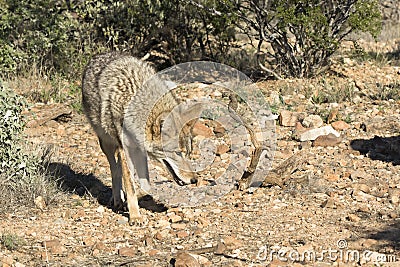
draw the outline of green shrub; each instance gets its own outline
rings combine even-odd
[[[294,77],[301,78],[314,76],[326,70],[330,63],[329,59],[338,48],[341,41],[352,32],[367,32],[376,37],[381,27],[381,15],[379,9],[379,2],[375,0],[353,0],[349,1],[333,0],[324,1],[314,0],[294,0],[284,1],[274,0],[270,1],[262,0],[244,0],[235,2],[235,11],[239,16],[243,31],[247,34],[258,40],[258,63],[263,70],[277,78],[288,77]],[[262,50],[264,43],[270,44],[270,49]]]
[[[25,245],[26,242],[22,238],[15,234],[11,233],[3,233],[0,237],[0,244],[9,250],[15,250],[19,248],[24,245]]]
[[[36,196],[42,196],[48,204],[56,197],[58,191],[56,183],[45,171],[49,161],[49,150],[35,151],[29,153],[26,149],[26,143],[22,136],[25,124],[24,118],[20,114],[27,105],[23,98],[17,95],[9,89],[0,81],[0,194],[4,197],[0,197],[0,212],[11,208],[15,209],[20,206],[28,205],[32,205]]]

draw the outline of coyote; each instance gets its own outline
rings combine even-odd
[[[84,111],[98,137],[101,148],[109,162],[112,178],[113,207],[117,210],[121,209],[123,205],[121,190],[125,191],[129,216],[129,224],[142,223],[143,219],[139,212],[138,198],[133,181],[136,175],[142,187],[149,187],[148,155],[163,163],[177,183],[181,185],[195,183],[197,179],[196,173],[191,171],[191,166],[185,166],[185,171],[178,168],[178,152],[175,158],[165,156],[162,150],[160,132],[163,117],[179,104],[174,94],[170,91],[163,95],[162,101],[155,106],[148,117],[143,110],[149,109],[148,98],[157,94],[158,86],[151,86],[143,87],[144,83],[155,74],[155,70],[147,63],[131,56],[118,53],[108,53],[95,56],[88,64],[84,72],[82,82],[82,102]],[[123,135],[124,119],[128,108],[133,131],[128,149],[124,151],[123,146]]]

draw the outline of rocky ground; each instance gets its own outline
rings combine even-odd
[[[62,200],[44,204],[39,197],[35,209],[25,210],[18,209],[1,217],[0,233],[15,233],[22,244],[15,251],[0,245],[0,260],[4,266],[380,266],[399,266],[400,255],[400,68],[366,62],[362,63],[346,58],[337,63],[329,75],[321,79],[258,82],[276,116],[277,145],[272,168],[277,168],[289,158],[302,157],[279,186],[274,182],[250,191],[233,191],[213,203],[195,207],[161,208],[152,204],[148,197],[141,201],[141,212],[147,219],[145,226],[129,226],[126,214],[115,213],[107,206],[111,193],[111,180],[107,162],[99,147],[96,137],[83,115],[71,110],[67,104],[35,104],[31,111],[35,116],[31,117],[26,134],[32,144],[52,146],[54,153],[49,171],[56,174],[62,187],[66,193]],[[322,137],[309,137],[310,129],[332,126]],[[221,159],[229,152],[221,151]],[[210,129],[215,132],[211,126],[201,125]]]

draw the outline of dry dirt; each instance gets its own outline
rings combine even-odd
[[[57,170],[62,187],[67,193],[65,200],[26,211],[18,209],[1,217],[0,233],[16,233],[24,242],[23,246],[11,251],[0,245],[0,262],[5,266],[373,266],[380,265],[367,260],[378,259],[397,262],[383,264],[387,266],[400,266],[400,101],[391,99],[376,100],[382,89],[400,92],[400,68],[388,66],[379,67],[371,63],[362,63],[346,60],[344,64],[338,65],[332,78],[335,82],[324,84],[335,87],[348,85],[355,90],[352,100],[333,104],[317,104],[312,102],[310,95],[318,95],[317,81],[265,81],[258,84],[272,104],[281,93],[280,103],[274,106],[277,115],[283,110],[323,116],[331,114],[331,122],[345,120],[351,127],[340,131],[341,141],[333,146],[313,146],[311,141],[300,142],[295,138],[300,127],[287,127],[276,124],[277,147],[273,163],[274,168],[299,151],[306,157],[285,182],[283,186],[269,185],[250,191],[233,191],[215,202],[200,207],[163,209],[152,204],[148,198],[141,201],[141,213],[149,220],[145,226],[129,226],[126,215],[113,212],[107,205],[111,194],[111,180],[107,161],[101,151],[94,133],[82,114],[70,110],[66,104],[36,104],[33,109],[36,113],[36,119],[30,122],[26,135],[33,144],[52,145],[55,152],[51,168]]]

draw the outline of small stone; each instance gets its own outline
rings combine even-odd
[[[200,263],[191,255],[189,253],[181,252],[176,256],[175,263],[175,267],[201,267]]]
[[[299,135],[307,131],[307,129],[303,127],[303,126],[300,122],[296,122],[295,128],[295,132],[298,136]]]
[[[163,231],[165,230],[161,231],[158,231],[155,235],[154,237],[158,240],[160,241],[167,237],[168,235],[167,231]]]
[[[292,127],[296,125],[297,122],[301,120],[302,117],[304,117],[304,114],[299,112],[293,112],[286,110],[284,110],[280,113],[279,118],[280,125],[288,127]]]
[[[168,220],[162,219],[158,220],[155,224],[155,227],[158,228],[164,228],[168,226],[170,225],[168,224],[170,224]]]
[[[197,121],[194,125],[192,132],[193,136],[202,136],[208,138],[212,136],[213,136],[213,132],[211,128],[207,127],[205,124],[200,121]]]
[[[177,230],[184,230],[186,228],[186,224],[182,223],[171,223],[171,228]]]
[[[357,186],[358,190],[359,190],[365,193],[370,193],[371,190],[369,186],[365,184],[360,184]]]
[[[342,139],[340,137],[336,137],[334,134],[330,133],[327,135],[318,136],[314,141],[313,144],[314,147],[318,146],[322,147],[335,146],[341,143]]]
[[[14,262],[14,260],[12,256],[6,256],[2,258],[1,262],[3,265],[1,266],[12,266]]]
[[[128,218],[126,217],[120,216],[122,217],[118,218],[117,223],[119,225],[123,225],[127,223],[128,223]]]
[[[349,220],[353,222],[358,222],[362,219],[360,217],[354,214],[349,214],[348,217]]]
[[[378,243],[378,241],[374,239],[366,239],[362,240],[361,244],[363,247],[370,248]]]
[[[42,210],[44,210],[46,206],[46,204],[42,196],[39,196],[34,199],[34,203],[36,206],[38,208]]]
[[[347,123],[343,121],[334,121],[336,122],[332,122],[331,124],[334,129],[338,131],[346,130],[350,128],[350,125]]]
[[[100,206],[95,210],[99,213],[104,213],[105,211],[105,210],[104,206]]]
[[[314,251],[314,249],[312,245],[313,244],[307,244],[296,248],[296,251],[301,255],[306,255],[306,254]]]
[[[92,237],[85,237],[84,236],[83,241],[86,246],[93,246],[96,242],[96,240]]]
[[[399,204],[400,202],[400,189],[397,188],[395,189],[390,190],[389,194],[389,198],[392,204]]]
[[[326,126],[309,130],[305,132],[300,135],[300,141],[314,140],[319,136],[327,135],[332,134],[336,136],[336,137],[340,137],[340,135],[337,131],[332,128],[333,127],[329,125],[327,126]]]
[[[287,261],[282,261],[275,257],[274,257],[272,261],[269,263],[268,267],[275,267],[288,266],[287,263]]]
[[[241,241],[232,236],[226,236],[223,240],[223,242],[227,248],[227,249],[232,250],[236,249],[242,246],[243,245]]]
[[[391,203],[396,204],[398,204],[400,201],[400,197],[397,195],[392,195],[390,198]]]
[[[52,253],[57,254],[62,254],[66,249],[61,243],[60,241],[55,239],[56,240],[53,240],[43,241],[42,246],[43,244],[43,247]]]
[[[169,221],[173,223],[175,223],[181,221],[182,221],[182,217],[178,215],[174,214],[171,214],[169,217]]]
[[[149,256],[153,256],[157,255],[160,251],[156,249],[151,249],[148,253]]]
[[[137,248],[133,247],[123,247],[118,250],[118,255],[128,257],[134,257],[136,256],[138,251]]]
[[[370,210],[368,206],[366,205],[360,205],[358,209],[358,211],[363,212],[370,212]]]
[[[182,231],[178,231],[176,234],[177,237],[180,238],[184,238],[189,236],[188,232],[181,230]]]
[[[152,237],[146,235],[143,239],[143,241],[146,247],[147,246],[153,246],[154,242]]]
[[[333,173],[328,173],[330,174],[325,175],[325,179],[328,181],[333,182],[337,182],[340,178],[341,177],[337,174]]]
[[[374,196],[363,192],[363,191],[356,189],[355,188],[352,195],[355,200],[359,202],[363,202],[375,200],[375,198]]]
[[[321,207],[324,208],[336,208],[335,201],[331,196],[330,198],[329,198],[325,201],[322,203]]]
[[[24,267],[27,266],[19,262],[15,262],[17,263],[14,263],[14,267]]]
[[[305,117],[302,123],[303,126],[309,128],[317,128],[322,126],[323,125],[323,121],[321,117],[318,115],[307,115],[309,116]]]
[[[80,219],[84,217],[85,217],[86,213],[85,213],[84,209],[79,209],[76,213],[72,215],[72,218],[75,220]]]
[[[217,146],[216,153],[217,155],[221,155],[224,154],[230,150],[230,147],[228,145],[224,144],[221,144]]]

